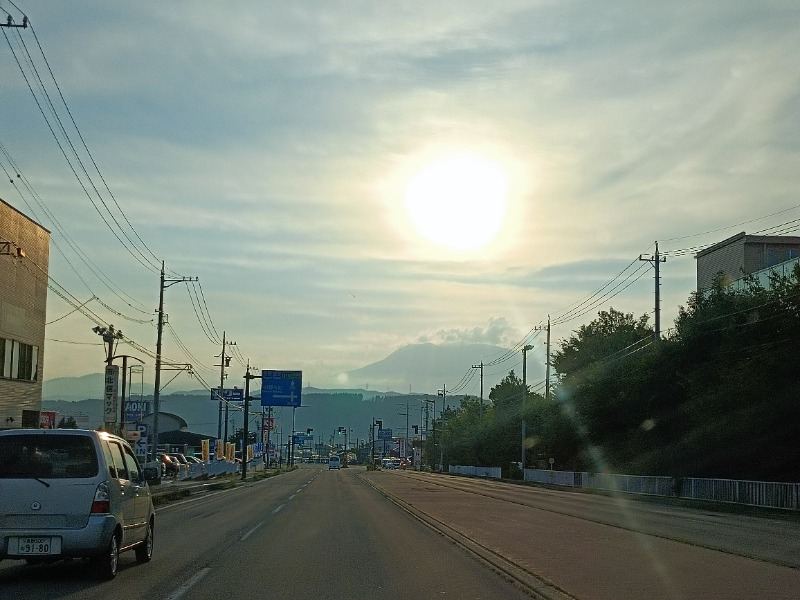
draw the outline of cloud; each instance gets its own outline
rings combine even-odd
[[[417,343],[454,344],[475,344],[482,343],[500,346],[511,345],[520,339],[520,332],[516,329],[503,317],[491,317],[486,327],[476,327],[465,329],[443,329],[419,337]]]

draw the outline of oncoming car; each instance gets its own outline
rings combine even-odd
[[[121,438],[108,433],[88,430],[11,429],[0,432],[0,559],[19,559],[34,564],[69,558],[88,558],[99,576],[109,580],[116,575],[120,551],[134,550],[138,563],[149,562],[152,556],[155,513],[147,480],[159,478],[155,467],[141,468],[129,444]]]

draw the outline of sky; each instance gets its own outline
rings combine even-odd
[[[233,359],[228,380],[241,383],[245,368],[303,370],[303,385],[346,388],[381,383],[354,381],[346,375],[411,343],[489,343],[516,350],[530,341],[529,363],[544,364],[546,347],[540,329],[551,316],[553,347],[609,307],[654,320],[654,273],[652,257],[659,242],[663,333],[695,290],[695,251],[738,233],[797,235],[800,218],[800,4],[794,1],[658,2],[445,1],[143,2],[0,0],[0,20],[28,17],[31,28],[4,28],[0,58],[0,197],[52,231],[44,379],[101,372],[106,351],[92,327],[112,324],[126,336],[117,352],[140,357],[153,372],[161,260],[166,266],[164,356],[170,362],[193,365],[195,387],[219,385],[223,332]],[[497,369],[521,371],[519,351]],[[462,392],[477,394],[477,377]]]

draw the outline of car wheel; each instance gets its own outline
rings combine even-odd
[[[98,556],[94,557],[93,563],[98,570],[98,577],[109,580],[114,578],[117,572],[119,557],[119,545],[116,535],[113,535],[105,552]]]
[[[151,520],[147,526],[147,534],[145,539],[135,550],[136,558],[137,562],[142,563],[148,562],[151,560],[153,551],[153,524]]]

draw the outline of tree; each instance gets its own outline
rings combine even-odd
[[[583,325],[567,340],[561,341],[561,348],[553,354],[552,364],[559,377],[563,378],[572,375],[578,375],[582,371],[589,368],[600,360],[607,359],[628,348],[635,348],[638,343],[653,337],[654,332],[648,325],[648,315],[643,315],[636,320],[632,313],[625,314],[612,308],[608,312],[600,311],[597,318],[587,325]]]
[[[59,421],[58,426],[59,429],[63,428],[76,429],[78,428],[77,422],[75,421],[74,417],[70,415],[70,416],[66,417],[62,417]]]

